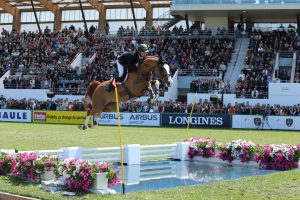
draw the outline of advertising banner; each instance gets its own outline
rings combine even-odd
[[[258,115],[233,115],[232,118],[232,128],[238,128],[251,129],[255,129],[262,128],[263,122],[264,122],[263,117],[264,116]]]
[[[13,122],[31,122],[31,111],[25,110],[14,110],[4,109],[0,109],[0,121]]]
[[[63,124],[84,124],[84,123],[86,119],[86,112],[84,111],[46,111],[42,110],[44,111],[33,111],[33,122],[36,123],[44,123]],[[90,119],[90,124],[92,120],[93,119]]]
[[[264,129],[285,130],[300,130],[300,117],[296,116],[268,116],[264,117],[259,115],[234,115],[233,117],[232,128],[253,129]]]
[[[231,128],[231,116],[229,115],[209,115],[197,114],[193,114],[190,120],[190,127],[212,127],[217,128],[215,127],[226,128]],[[189,114],[179,114],[167,113],[163,113],[162,116],[162,126],[163,126],[186,127],[188,123],[189,118]]]
[[[121,125],[132,126],[160,126],[160,114],[158,113],[120,113]],[[102,113],[99,118],[98,123],[100,125],[116,125],[118,124],[117,113]]]

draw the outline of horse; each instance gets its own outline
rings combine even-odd
[[[119,98],[119,102],[124,102],[130,100],[128,99],[137,98],[143,96],[147,90],[152,89],[151,84],[152,74],[155,74],[158,78],[162,80],[164,84],[168,87],[172,84],[172,79],[170,73],[170,68],[168,64],[160,63],[158,57],[151,56],[146,58],[140,65],[137,70],[132,72],[128,72],[128,76],[126,81],[122,84],[116,86],[117,88]],[[84,125],[80,125],[80,128],[83,130],[87,129],[89,120],[91,116],[94,116],[90,128],[98,124],[98,119],[99,115],[103,112],[116,112],[116,99],[114,91],[109,92],[105,91],[105,87],[109,85],[111,81],[105,81],[101,83],[97,81],[92,81],[87,88],[85,96],[84,105],[85,109],[87,112],[86,120]],[[157,88],[159,83],[160,82],[155,82]],[[159,98],[156,95],[155,99]]]

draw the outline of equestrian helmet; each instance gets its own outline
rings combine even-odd
[[[143,51],[141,52],[146,52],[147,53],[148,52],[148,48],[146,44],[139,44],[137,47],[137,51],[139,52]]]

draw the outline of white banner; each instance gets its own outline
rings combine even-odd
[[[262,116],[258,115],[233,115],[232,122],[232,128],[251,129],[264,129],[285,130],[300,130],[300,116],[268,116],[264,118]]]
[[[158,113],[120,113],[121,123],[121,125],[132,126],[160,126],[160,114]],[[98,123],[100,125],[116,125],[118,124],[117,113],[102,113],[99,118]]]
[[[14,110],[0,109],[0,121],[15,122],[31,122],[32,116],[31,118],[31,113],[33,112],[26,110]]]

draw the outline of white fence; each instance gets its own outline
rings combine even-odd
[[[168,145],[155,145],[141,146],[140,149],[140,155],[141,160],[151,160],[165,158],[175,158],[176,156],[176,149],[177,145],[175,144],[170,144]]]
[[[122,150],[124,154],[124,163],[131,165],[139,165],[143,161],[152,161],[166,159],[171,159],[188,160],[188,153],[189,143],[183,142],[176,144],[152,145],[141,146],[137,144],[129,145],[123,145]],[[89,160],[91,162],[120,162],[120,151],[119,147],[90,148],[85,149],[80,147],[69,147],[56,150],[48,150],[28,151],[25,152],[33,152],[37,154],[56,155],[60,159],[72,158]],[[15,150],[0,150],[3,152],[11,153],[11,154],[15,153]]]

